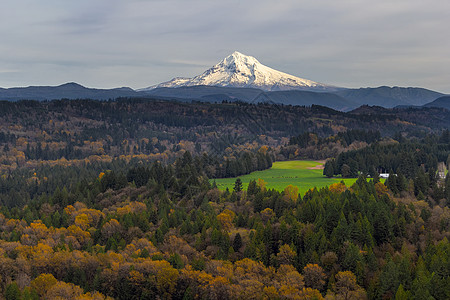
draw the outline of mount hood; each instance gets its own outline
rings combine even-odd
[[[220,62],[211,68],[199,75],[192,78],[184,78],[178,77],[166,82],[139,90],[142,91],[148,91],[157,88],[170,88],[196,86],[204,85],[209,86],[251,88],[255,88],[267,91],[298,90],[319,91],[332,91],[339,90],[339,88],[305,79],[275,70],[262,64],[255,58],[236,51],[225,58]]]

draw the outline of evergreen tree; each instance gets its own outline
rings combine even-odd
[[[6,300],[20,300],[21,298],[21,293],[19,288],[16,282],[13,282],[8,285],[7,284],[5,295]]]
[[[233,248],[235,252],[239,251],[239,250],[242,246],[242,239],[240,234],[238,232],[235,236],[234,240],[233,241]]]
[[[239,192],[242,191],[243,186],[242,182],[240,178],[237,178],[234,185],[233,189],[235,192]]]
[[[394,194],[398,194],[399,193],[397,179],[397,174],[393,174],[395,173],[391,170],[389,173],[389,176],[386,181],[385,184]]]
[[[328,160],[325,164],[323,172],[323,176],[324,175],[329,178],[333,177],[334,175],[334,164],[332,160]]]
[[[411,293],[409,291],[405,291],[402,284],[400,284],[395,295],[395,300],[407,300],[411,299]]]
[[[249,183],[247,190],[247,194],[250,196],[251,195],[255,195],[260,189],[258,188],[255,180],[251,180]]]
[[[343,164],[341,168],[341,171],[342,177],[346,178],[351,177],[352,171],[349,165],[345,164]]]

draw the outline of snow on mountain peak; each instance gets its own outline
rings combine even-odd
[[[254,57],[245,55],[239,52],[235,51],[220,62],[201,74],[192,78],[175,78],[169,81],[142,90],[148,90],[161,87],[175,87],[203,85],[229,87],[240,87],[257,88],[268,91],[281,90],[293,90],[297,89],[308,90],[333,90],[337,88],[284,73],[268,67],[262,64]]]
[[[236,64],[245,65],[253,65],[260,64],[258,60],[254,57],[245,55],[239,52],[235,51],[224,59],[218,64],[231,65],[238,65]]]

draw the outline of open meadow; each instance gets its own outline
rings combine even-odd
[[[250,181],[253,180],[263,179],[267,183],[266,187],[270,189],[272,188],[281,191],[290,184],[299,188],[299,193],[303,196],[306,191],[314,187],[320,188],[326,186],[339,182],[343,180],[348,187],[356,181],[356,178],[339,178],[341,177],[328,178],[323,175],[323,162],[317,161],[296,160],[294,161],[284,161],[274,162],[272,168],[262,171],[256,171],[246,175],[239,176],[243,183],[243,188],[246,189]],[[224,190],[228,187],[231,192],[233,188],[235,181],[238,177],[233,178],[227,178],[215,179],[217,187],[221,190]]]

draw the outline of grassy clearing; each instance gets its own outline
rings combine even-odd
[[[308,190],[314,187],[320,188],[326,186],[339,182],[343,180],[347,186],[352,185],[356,180],[356,178],[346,178],[344,179],[339,177],[333,178],[328,178],[323,175],[323,171],[320,166],[323,166],[323,162],[313,161],[287,161],[275,162],[271,168],[267,170],[253,172],[247,175],[239,176],[243,183],[244,188],[245,190],[251,180],[263,179],[267,184],[267,188],[273,188],[281,192],[287,186],[291,184],[299,188],[299,192],[302,196]],[[232,191],[236,178],[215,179],[217,185],[219,189],[224,190],[228,187]],[[315,167],[317,169],[311,169]]]

